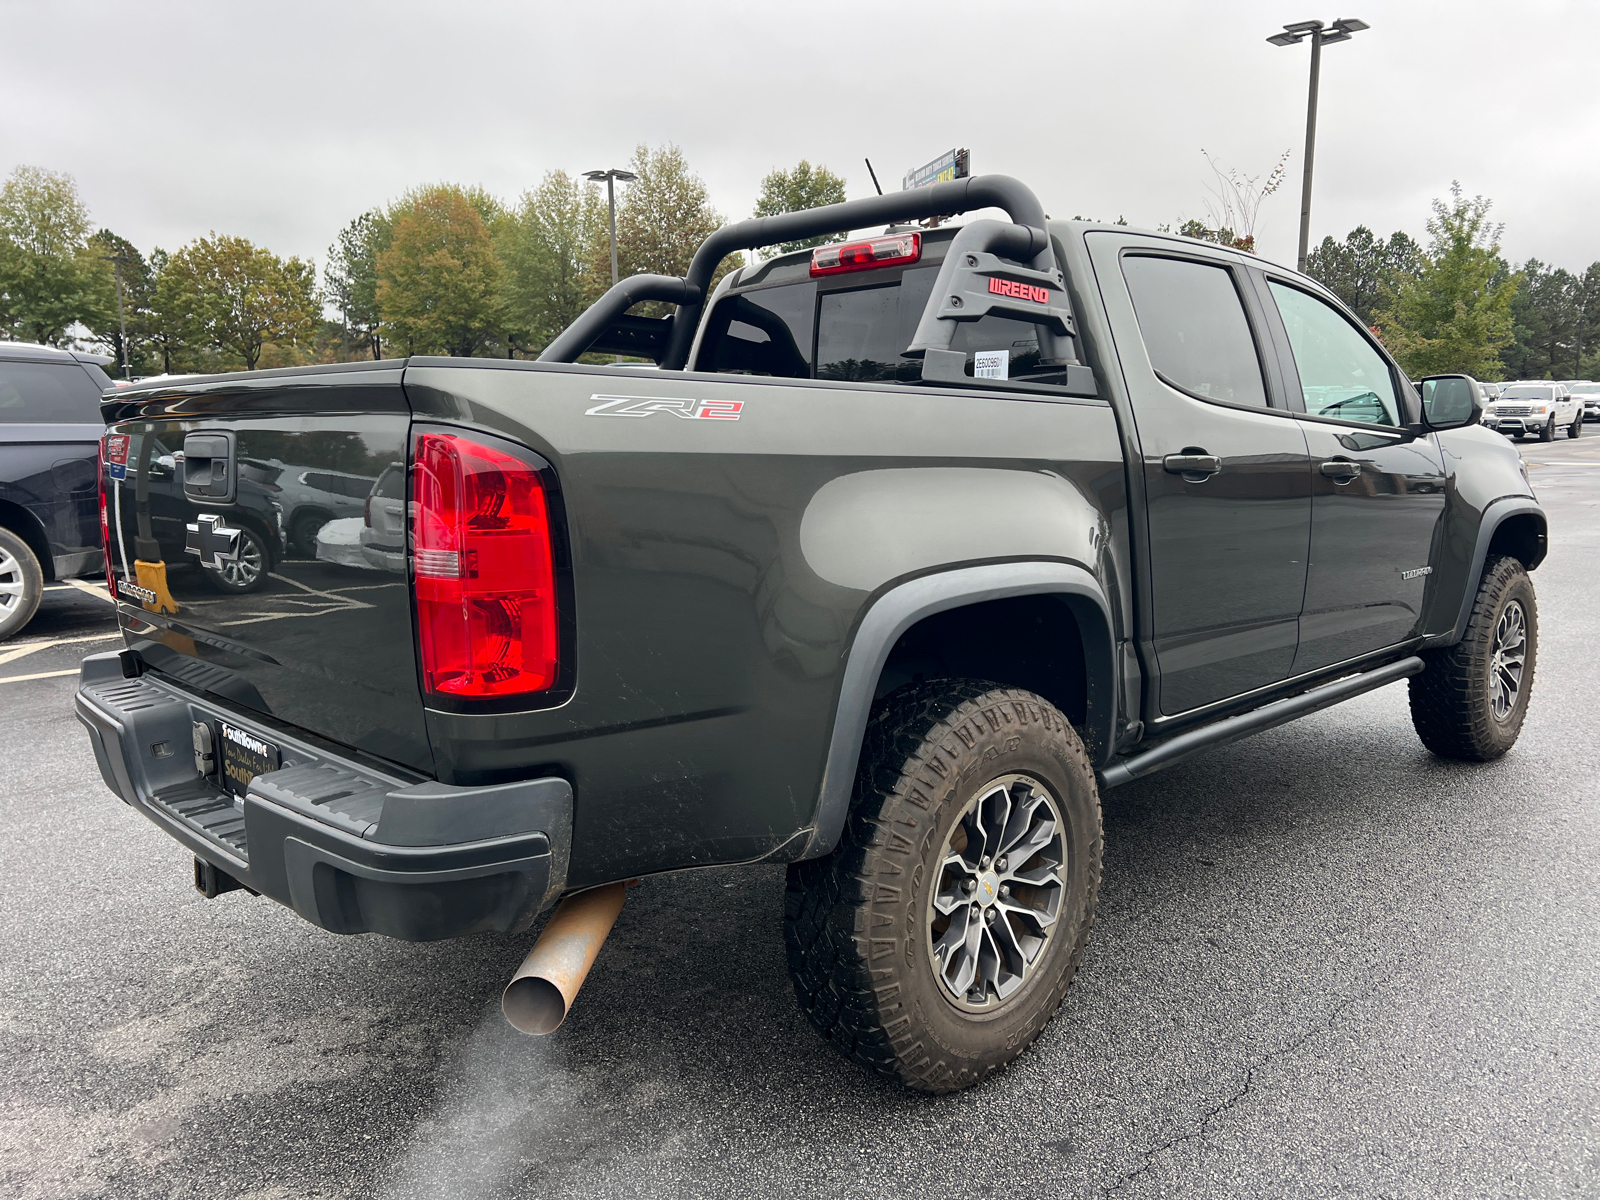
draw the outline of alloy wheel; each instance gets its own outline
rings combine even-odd
[[[246,531],[242,531],[237,560],[223,560],[216,569],[222,580],[232,590],[243,590],[251,587],[260,580],[266,568],[264,550],[258,539]]]
[[[1496,720],[1505,721],[1515,709],[1521,688],[1527,650],[1526,615],[1520,601],[1513,600],[1507,606],[1496,625],[1490,667],[1490,697],[1491,709]]]
[[[16,557],[0,546],[0,614],[10,614],[19,608],[24,602],[25,582],[22,564]]]
[[[979,790],[947,834],[928,905],[927,920],[930,960],[948,999],[959,1008],[976,1014],[993,1010],[1017,993],[1043,959],[1059,918],[1065,893],[1066,854],[1064,828],[1059,805],[1043,782],[1016,773],[996,779]]]

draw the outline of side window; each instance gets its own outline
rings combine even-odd
[[[1258,353],[1231,272],[1224,267],[1180,259],[1132,254],[1123,258],[1122,269],[1134,304],[1137,320],[1152,365],[1164,382],[1203,399],[1265,407],[1267,400]]]
[[[102,423],[99,407],[100,392],[91,377],[73,362],[53,363],[10,361],[0,363],[0,423],[38,423],[49,424]]]
[[[1268,281],[1289,337],[1308,415],[1395,427],[1401,423],[1393,378],[1385,359],[1340,313],[1316,297],[1275,281]]]
[[[722,298],[709,320],[697,363],[698,370],[800,378],[809,377],[817,290],[814,282],[773,287]]]

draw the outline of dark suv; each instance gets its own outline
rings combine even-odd
[[[104,428],[99,408],[100,394],[113,385],[102,368],[111,358],[26,343],[0,342],[0,640],[25,628],[39,606],[45,581],[97,574],[103,569],[102,538],[98,508],[97,447]]]

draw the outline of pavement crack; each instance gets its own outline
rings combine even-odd
[[[1149,1149],[1141,1151],[1142,1159],[1136,1167],[1124,1173],[1102,1190],[1102,1195],[1109,1197],[1120,1192],[1154,1165],[1157,1158],[1172,1148],[1203,1137],[1214,1119],[1238,1105],[1252,1091],[1257,1072],[1277,1061],[1297,1052],[1319,1034],[1331,1029],[1343,1012],[1370,996],[1393,978],[1393,973],[1371,983],[1358,994],[1346,997],[1332,1007],[1324,1018],[1309,1025],[1294,1040],[1266,1054],[1247,1068],[1242,1085],[1232,1094],[1203,1112],[1193,1128],[1186,1132],[1177,1134]]]

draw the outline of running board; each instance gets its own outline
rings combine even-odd
[[[1117,786],[1169,766],[1203,750],[1237,740],[1254,733],[1274,727],[1363,693],[1420,673],[1426,666],[1421,658],[1413,656],[1377,669],[1341,679],[1309,691],[1174,737],[1152,749],[1112,764],[1098,774],[1101,790]]]

